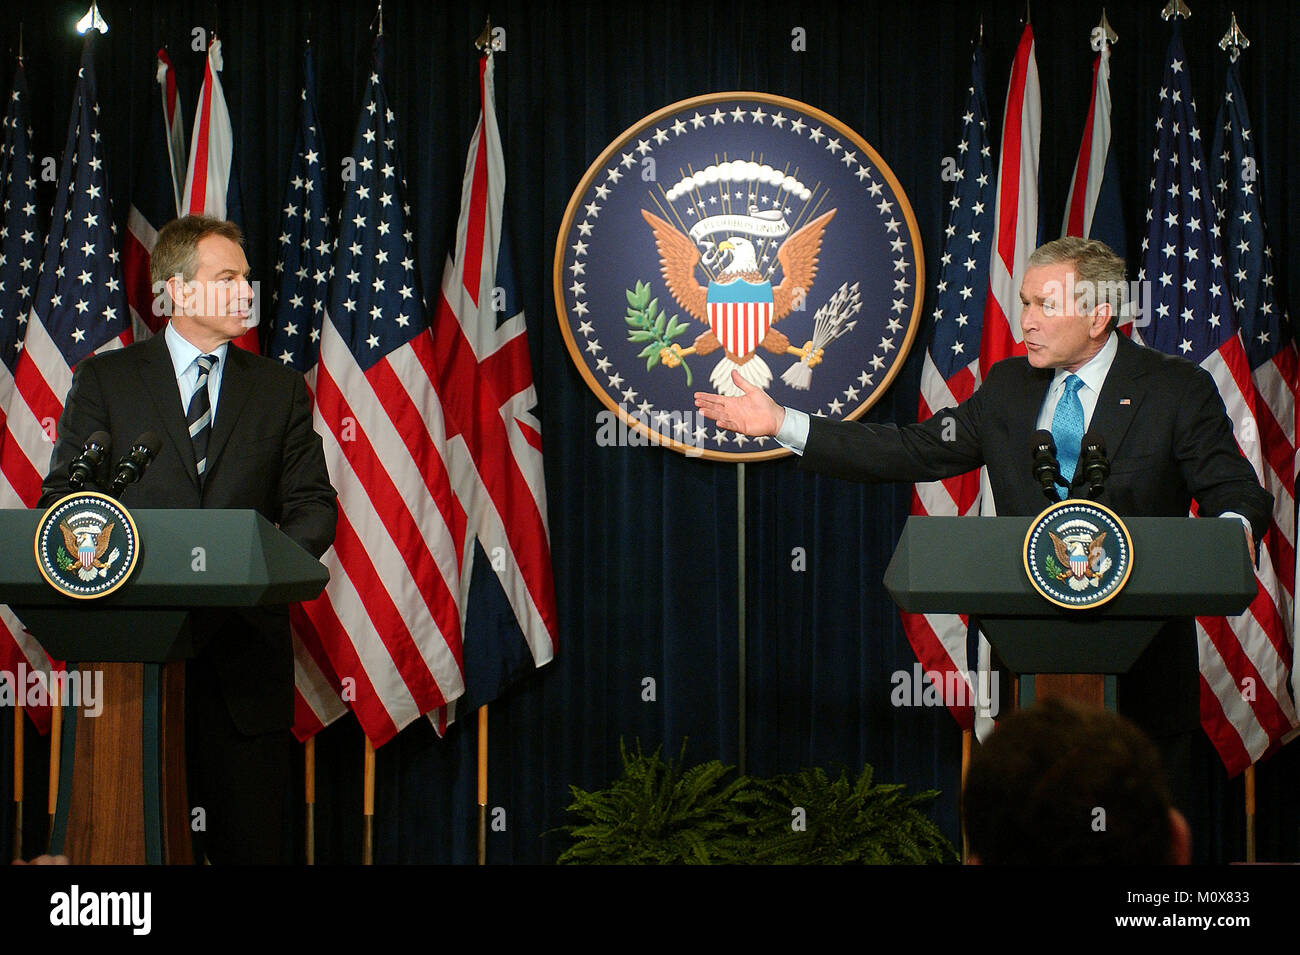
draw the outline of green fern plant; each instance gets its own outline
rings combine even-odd
[[[935,863],[956,861],[956,851],[925,813],[938,794],[936,790],[907,795],[902,785],[875,785],[870,765],[853,781],[844,770],[834,782],[819,768],[765,780],[733,775],[735,769],[716,760],[684,768],[685,744],[677,760],[663,761],[660,748],[646,756],[638,740],[633,751],[619,741],[624,773],[606,788],[589,792],[574,786],[568,811],[582,821],[561,828],[575,841],[557,860],[562,864],[845,864]]]
[[[620,741],[623,774],[606,789],[588,792],[571,785],[573,801],[567,809],[585,822],[563,827],[576,842],[559,857],[559,863],[616,864],[714,864],[740,861],[747,848],[749,819],[733,800],[751,781],[743,776],[724,782],[734,769],[715,760],[683,770],[685,743],[678,759],[664,763],[660,747],[648,756],[643,753],[639,740],[633,753]]]
[[[819,767],[758,782],[755,799],[756,825],[752,849],[754,861],[772,864],[918,864],[956,862],[958,854],[926,812],[940,793],[932,790],[909,794],[901,784],[875,785],[873,768],[867,764],[855,780],[843,769],[834,781]]]

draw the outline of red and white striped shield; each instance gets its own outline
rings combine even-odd
[[[706,300],[708,317],[711,329],[727,351],[739,358],[755,350],[766,335],[772,321],[773,309],[773,294],[770,282],[756,283],[739,280],[724,284],[710,283]]]

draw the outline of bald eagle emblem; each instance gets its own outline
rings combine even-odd
[[[710,382],[720,394],[741,395],[730,376],[737,369],[745,380],[765,390],[772,381],[771,369],[758,353],[759,347],[775,355],[794,354],[808,369],[820,361],[823,350],[809,341],[801,348],[793,346],[787,336],[774,327],[808,296],[817,273],[818,258],[827,227],[837,210],[826,211],[787,236],[789,227],[779,210],[760,210],[752,205],[746,214],[719,215],[699,222],[688,234],[644,208],[641,213],[654,234],[663,277],[673,298],[696,320],[708,326],[686,350],[675,344],[664,349],[659,358],[671,367],[687,354],[707,355],[721,349],[724,353],[710,374]],[[775,242],[775,260],[766,268],[760,265],[759,254]],[[779,265],[782,281],[773,286],[772,275]],[[708,277],[707,287],[697,277],[702,269]],[[791,188],[803,189],[795,180]]]
[[[1024,543],[1024,567],[1031,587],[1050,602],[1064,608],[1085,609],[1101,606],[1121,591],[1130,576],[1134,562],[1132,536],[1118,515],[1098,502],[1079,499],[1067,499],[1045,509],[1029,524]]]
[[[556,241],[552,268],[557,320],[573,365],[603,405],[596,437],[599,446],[653,444],[715,460],[775,458],[789,452],[770,436],[751,436],[721,428],[696,410],[694,394],[703,391],[733,396],[757,387],[810,414],[845,420],[863,414],[895,380],[920,327],[925,281],[919,226],[897,177],[868,141],[846,124],[811,105],[767,93],[719,91],[673,102],[635,122],[596,156],[570,197]]]
[[[69,494],[52,504],[41,517],[36,526],[35,554],[38,571],[49,585],[66,596],[81,599],[91,599],[111,593],[124,584],[135,568],[140,554],[138,534],[133,517],[116,500],[103,493],[84,491]]]
[[[103,559],[110,545],[114,524],[110,522],[100,526],[90,523],[85,523],[75,529],[65,520],[58,524],[68,556],[75,555],[75,562],[69,561],[66,570],[75,570],[79,578],[84,581],[94,580],[96,576],[102,577],[107,576],[108,570],[121,554],[117,547]]]
[[[1056,564],[1062,568],[1055,575],[1057,580],[1066,582],[1071,589],[1078,591],[1097,586],[1101,577],[1112,565],[1112,559],[1105,553],[1104,542],[1107,535],[1105,531],[1086,541],[1076,536],[1067,541],[1049,531],[1049,535],[1053,543]]]

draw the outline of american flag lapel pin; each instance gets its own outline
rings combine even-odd
[[[1119,399],[1119,406],[1127,406],[1131,405],[1131,399],[1126,397]]]

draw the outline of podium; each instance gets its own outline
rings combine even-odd
[[[0,510],[0,596],[52,658],[66,662],[67,688],[85,691],[85,681],[103,682],[95,706],[65,707],[57,804],[49,851],[67,854],[74,864],[183,864],[193,861],[185,780],[184,660],[195,654],[190,612],[202,608],[248,608],[309,600],[321,594],[330,576],[326,568],[254,510],[132,510],[139,533],[140,557],[132,577],[115,592],[89,602],[58,594],[41,577],[33,556],[36,528],[43,510]]]
[[[965,518],[910,516],[884,576],[884,585],[903,611],[968,614],[982,630],[1004,665],[1019,680],[1021,706],[1038,696],[1063,696],[1115,709],[1115,677],[1129,672],[1160,628],[1173,617],[1238,615],[1255,598],[1257,587],[1240,523],[1237,519],[1137,517],[1123,518],[1131,536],[1134,557],[1131,574],[1123,590],[1102,606],[1086,610],[1059,608],[1038,594],[1029,583],[1023,564],[1024,539],[1034,517]]]

